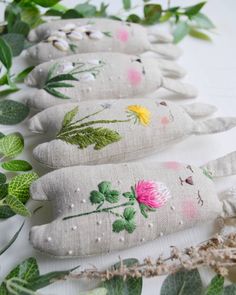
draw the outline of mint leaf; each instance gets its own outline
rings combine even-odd
[[[6,179],[6,175],[0,172],[0,184],[4,184],[5,183],[7,178]]]
[[[32,215],[31,214],[30,212],[18,198],[14,196],[10,195],[8,195],[5,200],[6,205],[8,205],[13,212],[22,216],[28,217]]]
[[[195,38],[201,39],[207,41],[211,41],[210,35],[209,37],[207,34],[206,34],[200,31],[193,28],[191,28],[189,32],[189,35]]]
[[[105,198],[103,194],[97,191],[92,191],[90,194],[90,200],[92,204],[98,204],[103,202]]]
[[[136,213],[135,209],[131,207],[126,207],[128,208],[125,208],[123,215],[126,220],[129,221],[133,219]]]
[[[125,220],[121,219],[117,219],[119,220],[114,221],[112,225],[113,231],[114,232],[119,233],[121,231],[125,229],[125,222],[126,224]]]
[[[0,124],[9,125],[13,125],[17,124],[21,122],[28,116],[29,112],[29,107],[19,102],[11,100],[2,100],[4,101],[0,101]]]
[[[25,39],[23,35],[22,34],[12,33],[7,33],[2,36],[3,38],[9,45],[11,47],[12,53],[13,56],[17,56],[23,51],[24,47],[24,39]]]
[[[188,24],[185,22],[179,22],[176,26],[174,31],[173,33],[174,39],[174,43],[178,43],[179,42],[187,35],[188,35],[190,29]]]
[[[12,51],[10,46],[1,36],[0,38],[0,59],[1,63],[5,66],[5,68],[9,71],[12,65]]]
[[[26,203],[28,201],[29,197],[29,189],[32,182],[38,178],[38,175],[34,172],[30,173],[29,173],[18,175],[11,179],[9,183],[8,192],[9,195],[12,195],[18,198],[22,203]]]
[[[24,140],[21,134],[19,133],[12,133],[0,139],[0,153],[1,153],[6,157],[13,157],[22,152],[24,147]]]
[[[211,29],[215,28],[215,26],[209,18],[204,14],[199,12],[200,13],[198,13],[192,17],[192,19],[196,24],[198,28],[205,29]]]
[[[28,171],[32,170],[32,168],[31,163],[30,165],[27,161],[21,160],[12,160],[8,162],[4,162],[2,165],[2,168],[9,171]]]
[[[222,294],[224,287],[224,277],[220,276],[221,275],[216,275],[211,281],[204,294],[205,295],[222,295]]]
[[[162,9],[161,5],[157,4],[146,4],[144,7],[144,13],[145,19],[144,23],[150,25],[156,23],[160,18],[162,13]]]
[[[202,294],[203,285],[201,280],[200,275],[197,269],[189,271],[187,270],[180,271],[176,273],[167,276],[162,285],[160,295],[174,295],[178,294],[185,295],[197,295]]]
[[[59,2],[61,1],[59,0],[33,0],[33,2],[43,7],[50,7],[55,5]]]
[[[123,2],[123,6],[125,10],[127,10],[131,9],[131,0],[122,0]]]
[[[99,191],[103,194],[108,193],[111,189],[111,182],[107,181],[104,181],[98,184]]]

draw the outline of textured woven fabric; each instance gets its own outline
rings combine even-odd
[[[205,120],[195,121],[188,113],[188,109],[191,109],[191,115],[198,116],[203,116],[208,115],[215,111],[214,107],[204,104],[194,104],[182,107],[169,102],[159,102],[153,99],[127,99],[125,100],[115,100],[83,102],[75,104],[66,104],[49,108],[34,116],[29,123],[29,128],[34,132],[39,132],[44,133],[49,131],[52,135],[52,141],[41,144],[36,147],[33,152],[34,158],[43,164],[53,168],[57,168],[75,165],[86,165],[124,162],[141,158],[150,155],[155,152],[166,148],[194,134],[203,134],[219,132],[232,128],[236,125],[236,118],[214,118]],[[63,127],[63,117],[76,107],[79,107],[72,121],[72,127],[76,125],[76,129],[69,127]],[[80,121],[73,125],[75,121]]]
[[[28,90],[25,94],[25,99],[30,106],[39,109],[43,109],[56,104],[83,100],[108,99],[129,98],[154,92],[161,87],[168,89],[178,94],[182,97],[192,97],[196,96],[196,91],[194,87],[163,76],[162,72],[165,72],[170,65],[165,68],[165,61],[161,63],[153,57],[142,57],[117,53],[91,53],[85,54],[75,55],[42,64],[36,67],[28,76],[25,82],[29,86],[38,88],[33,90]],[[69,74],[71,78],[65,77],[61,77],[62,74]],[[56,82],[61,82],[60,88]],[[58,81],[58,75],[61,79]],[[63,95],[65,97],[58,97]]]
[[[29,39],[34,42],[41,41],[40,43],[28,49],[28,54],[34,63],[41,63],[53,59],[70,55],[77,53],[83,53],[104,51],[113,52],[118,52],[132,54],[140,54],[148,51],[152,51],[166,58],[175,59],[181,55],[181,50],[176,46],[172,44],[163,44],[163,42],[168,42],[172,41],[171,35],[155,32],[153,33],[140,25],[112,20],[106,19],[84,19],[74,19],[55,21],[43,24],[30,32]]]
[[[173,162],[162,163],[154,162],[135,163],[114,164],[95,166],[79,166],[60,169],[43,176],[32,184],[31,189],[32,198],[36,200],[48,200],[52,203],[54,219],[51,223],[33,227],[30,234],[30,240],[35,248],[48,254],[61,257],[72,256],[85,256],[102,254],[135,246],[156,239],[160,236],[188,228],[212,220],[220,216],[225,216],[235,215],[236,201],[231,199],[230,202],[221,202],[218,198],[211,174],[204,166],[200,168],[189,165]]]

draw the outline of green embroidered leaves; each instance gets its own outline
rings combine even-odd
[[[69,62],[66,64],[61,65],[57,63],[53,64],[49,70],[43,89],[47,91],[50,94],[58,98],[65,99],[70,99],[70,97],[66,95],[57,89],[64,88],[71,88],[75,86],[67,81],[90,81],[94,80],[99,73],[101,68],[104,64],[103,62],[98,60],[95,65],[89,62],[85,63],[73,63]],[[57,73],[60,72],[60,74]]]
[[[112,224],[113,232],[117,232],[118,233],[121,231],[125,230],[129,233],[131,233],[135,230],[136,226],[134,218],[136,213],[135,209],[134,209],[131,207],[126,207],[124,211],[122,216],[120,217],[122,218],[117,220]]]
[[[98,191],[95,190],[90,193],[90,200],[92,204],[100,204],[105,202],[106,201],[110,203],[116,203],[120,200],[119,199],[120,192],[116,190],[113,190],[111,186],[111,183],[107,181],[104,181],[98,185]]]
[[[122,122],[126,122],[129,120],[97,120],[87,121],[87,119],[96,115],[104,110],[104,108],[92,114],[86,116],[80,119],[73,122],[73,120],[78,112],[78,106],[65,115],[63,120],[62,127],[58,134],[56,138],[64,141],[73,145],[77,145],[81,149],[87,148],[88,146],[93,145],[95,150],[99,150],[108,145],[115,142],[119,141],[121,138],[120,134],[116,131],[110,129],[106,127],[94,127],[94,125],[100,124],[104,124]]]

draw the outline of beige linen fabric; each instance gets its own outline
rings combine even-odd
[[[44,109],[53,105],[63,103],[83,100],[129,98],[154,92],[161,87],[168,89],[178,94],[182,97],[193,97],[197,94],[194,87],[169,78],[164,77],[160,69],[160,64],[155,58],[147,57],[142,57],[117,53],[90,53],[70,56],[55,61],[42,64],[36,67],[28,76],[24,82],[29,86],[37,88],[33,90],[28,90],[25,94],[25,101],[32,107],[39,109]],[[78,81],[65,80],[60,82],[66,83],[74,87],[65,87],[64,84],[60,87],[52,86],[48,90],[48,86],[49,77],[54,78],[62,74],[70,74]],[[59,98],[53,93],[51,89],[60,93],[66,95],[67,99]]]
[[[113,20],[96,18],[92,19],[74,19],[55,21],[40,25],[40,26],[30,32],[29,37],[30,40],[36,42],[41,41],[41,42],[27,50],[28,55],[33,62],[37,64],[57,58],[75,54],[75,53],[102,52],[106,51],[111,52],[118,52],[132,54],[139,54],[150,51],[160,54],[159,55],[169,59],[176,59],[180,56],[182,52],[176,45],[159,43],[157,42],[172,41],[172,38],[167,34],[152,33],[151,31],[141,25]]]
[[[184,108],[175,104],[168,102],[159,102],[154,99],[127,99],[121,100],[95,101],[61,105],[49,108],[34,116],[29,122],[29,127],[31,131],[41,133],[50,132],[52,135],[52,141],[40,144],[33,150],[33,155],[36,160],[45,165],[53,168],[57,168],[76,165],[87,165],[124,162],[139,159],[163,149],[167,148],[173,144],[181,141],[191,135],[221,132],[236,126],[236,118],[216,118],[200,121],[195,121]],[[72,121],[74,122],[85,117],[79,124],[89,124],[88,126],[95,128],[107,128],[119,134],[120,139],[104,146],[100,149],[96,149],[95,142],[100,144],[104,142],[103,138],[93,141],[93,129],[85,133],[81,133],[83,128],[78,128],[76,132],[72,131],[66,134],[76,134],[80,137],[77,144],[71,144],[69,139],[62,138],[58,133],[66,133],[61,131],[64,115],[74,109],[78,105],[78,112]],[[195,116],[203,116],[208,115],[215,111],[214,107],[203,104],[193,104],[189,106]],[[80,146],[83,142],[82,134],[85,134],[92,141],[86,146]],[[119,120],[122,122],[108,122],[103,120]],[[89,115],[96,113],[93,117]]]
[[[156,239],[160,236],[185,229],[212,220],[223,215],[235,215],[235,200],[224,204],[218,198],[214,183],[205,167],[200,168],[190,165],[173,162],[158,163],[153,162],[114,164],[95,166],[82,166],[63,168],[50,173],[35,181],[31,187],[31,195],[34,200],[48,200],[52,203],[54,219],[51,223],[33,227],[30,234],[30,241],[36,249],[57,257],[98,255],[135,246]],[[91,192],[98,189],[98,185],[105,181],[109,181],[112,188],[120,193],[118,201],[110,204],[107,200],[97,209],[98,205],[91,202]],[[128,207],[135,211],[132,221],[135,225],[130,232],[126,230],[114,231],[114,222],[118,219],[124,219],[124,215],[129,218],[123,210]],[[160,207],[148,212],[146,218],[141,214],[140,204],[153,195],[160,200]],[[121,194],[131,191],[131,185],[135,192],[135,199],[133,205],[123,205],[129,200]],[[64,217],[87,213],[87,215],[80,216],[65,220]],[[147,183],[154,185],[154,189],[149,191]],[[114,209],[99,211],[97,210],[110,207]]]

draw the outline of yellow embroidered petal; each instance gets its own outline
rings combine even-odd
[[[145,107],[138,105],[132,105],[128,106],[128,109],[142,125],[146,126],[149,125],[151,116],[151,112]]]

